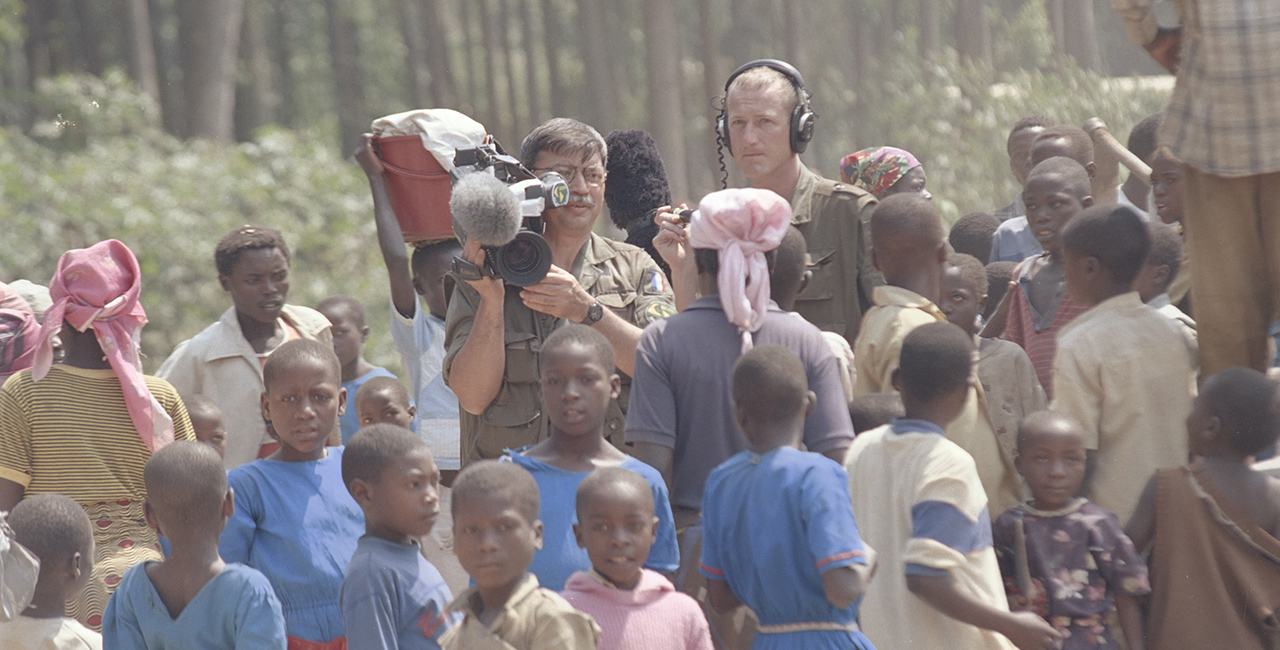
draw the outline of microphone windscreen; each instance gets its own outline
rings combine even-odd
[[[618,130],[610,133],[606,139],[608,155],[607,180],[604,197],[612,220],[618,227],[625,229],[628,224],[660,206],[671,204],[671,196],[664,166],[655,142],[649,134],[641,130]]]
[[[522,222],[520,202],[503,182],[486,173],[477,172],[465,175],[453,186],[450,201],[452,215],[465,235],[486,246],[502,246],[513,240],[518,232]]]

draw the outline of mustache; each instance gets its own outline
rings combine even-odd
[[[588,194],[571,193],[568,201],[570,204],[579,203],[587,205],[594,208],[596,204],[593,198]]]

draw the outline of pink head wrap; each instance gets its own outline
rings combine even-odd
[[[691,220],[691,243],[694,248],[719,250],[719,272],[717,277],[721,304],[730,322],[738,326],[742,334],[742,352],[752,348],[751,334],[761,327],[770,299],[770,284],[765,252],[776,248],[786,233],[791,219],[791,210],[787,201],[770,190],[748,188],[723,190],[704,196]]]
[[[148,320],[140,303],[141,273],[136,257],[121,241],[107,240],[85,249],[70,250],[63,254],[50,285],[52,304],[46,312],[32,371],[33,381],[40,381],[47,375],[53,360],[52,337],[60,331],[64,320],[79,332],[92,328],[111,367],[119,378],[128,411],[142,441],[153,452],[171,442],[174,434],[172,419],[151,394],[144,381],[140,361],[140,331]]]
[[[39,336],[40,326],[31,312],[12,309],[0,308],[0,380],[15,373],[32,367]]]

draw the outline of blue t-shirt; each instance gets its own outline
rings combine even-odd
[[[543,548],[535,553],[529,572],[537,576],[541,586],[554,591],[562,591],[566,581],[573,572],[591,569],[591,563],[586,550],[578,546],[572,528],[577,521],[576,508],[576,493],[579,485],[590,472],[571,472],[521,455],[526,448],[518,451],[510,450],[504,460],[510,460],[528,470],[534,477],[539,487],[541,500],[540,518],[544,525]],[[651,548],[645,567],[664,573],[675,572],[679,566],[679,548],[676,538],[674,521],[665,484],[657,470],[637,459],[629,457],[618,466],[633,471],[643,477],[652,486],[656,515],[659,519],[656,542]]]
[[[710,579],[726,581],[735,595],[755,612],[762,625],[822,622],[849,624],[858,621],[857,602],[839,610],[826,600],[821,576],[836,568],[868,562],[851,505],[847,473],[840,465],[820,455],[783,446],[761,455],[748,450],[738,453],[711,471],[704,494],[701,572]],[[820,631],[757,635],[755,648],[872,648],[870,643],[859,631]]]
[[[228,480],[235,493],[235,510],[221,536],[219,551],[225,561],[246,563],[265,574],[281,603],[289,635],[310,641],[327,642],[344,635],[338,597],[344,573],[364,531],[364,515],[347,490],[341,476],[342,447],[329,447],[327,457],[316,461],[290,462],[262,459],[232,469]]]
[[[203,587],[176,618],[172,617],[146,572],[146,562],[129,567],[108,603],[102,622],[103,648],[139,650],[223,650],[236,648],[271,650],[284,650],[287,644],[284,621],[280,603],[266,577],[255,569],[239,564],[229,563]]]
[[[343,620],[349,650],[397,650],[440,649],[439,640],[449,628],[461,621],[461,615],[448,613],[451,594],[442,576],[422,555],[418,544],[399,544],[380,538],[367,535],[362,537],[347,569],[340,596]]]
[[[344,446],[349,440],[361,427],[357,414],[355,399],[357,392],[362,385],[372,378],[382,376],[396,378],[393,374],[381,367],[375,367],[370,371],[362,376],[347,382],[342,382],[341,386],[347,390],[346,397],[346,410],[339,418],[340,429],[342,442]]]

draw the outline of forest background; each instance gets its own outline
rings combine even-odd
[[[21,278],[47,283],[63,250],[120,238],[138,254],[144,274],[143,302],[151,321],[143,336],[146,370],[154,371],[176,344],[217,319],[230,303],[218,286],[211,255],[218,237],[241,223],[279,227],[293,250],[291,302],[310,305],[336,292],[362,299],[372,331],[366,358],[398,372],[388,333],[388,288],[371,217],[368,186],[349,155],[373,118],[417,107],[451,107],[479,119],[511,151],[533,125],[553,116],[577,117],[601,130],[643,128],[656,137],[676,200],[691,203],[720,186],[717,152],[711,126],[727,74],[744,61],[766,57],[786,58],[802,71],[818,114],[817,135],[803,160],[826,176],[837,177],[840,157],[868,146],[891,145],[913,151],[927,170],[929,187],[947,219],[1007,205],[1019,189],[1009,171],[1004,142],[1010,125],[1029,113],[1076,125],[1100,116],[1122,142],[1138,119],[1164,108],[1173,81],[1129,41],[1108,0],[223,0],[0,0],[0,282]],[[1172,7],[1159,4],[1163,24],[1173,24]]]

